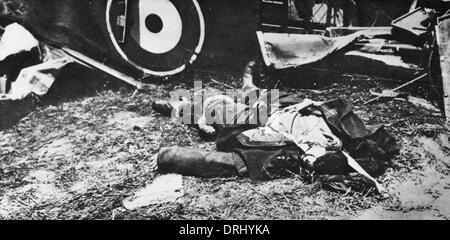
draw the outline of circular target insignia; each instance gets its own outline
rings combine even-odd
[[[205,26],[203,14],[197,0],[108,0],[106,10],[106,21],[108,33],[115,49],[125,61],[146,73],[157,76],[166,76],[175,74],[184,70],[187,64],[191,64],[195,61],[203,46],[205,35]]]
[[[177,45],[181,38],[183,25],[181,17],[176,8],[169,0],[153,0],[151,1],[141,0],[137,6],[138,20],[139,24],[133,24],[131,32],[133,39],[139,43],[140,47],[149,52],[156,54],[161,54],[166,53],[173,49]]]

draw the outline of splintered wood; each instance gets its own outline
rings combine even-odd
[[[439,21],[436,32],[437,37],[437,41],[439,48],[442,73],[444,93],[445,112],[447,123],[450,123],[450,13],[438,19]]]

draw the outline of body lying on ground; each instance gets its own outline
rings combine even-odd
[[[367,192],[375,189],[374,182],[353,170],[349,165],[347,156],[351,156],[370,175],[376,177],[384,173],[392,156],[397,152],[394,138],[381,127],[366,127],[362,121],[352,110],[352,105],[341,99],[337,99],[322,103],[296,97],[292,95],[259,89],[255,87],[251,81],[251,76],[248,72],[244,77],[244,84],[239,98],[244,100],[240,101],[224,95],[207,97],[202,103],[197,104],[193,101],[160,101],[153,104],[155,110],[167,113],[172,112],[174,117],[180,118],[188,116],[188,119],[198,119],[192,123],[211,133],[211,126],[217,133],[216,145],[217,151],[211,152],[175,146],[161,149],[157,157],[158,171],[165,173],[177,173],[188,176],[207,177],[229,177],[236,176],[249,177],[255,180],[268,180],[292,174],[300,175],[310,181],[320,181],[323,187],[341,192],[353,191]],[[203,108],[199,116],[195,116],[194,108],[200,104]],[[256,94],[257,100],[253,100]]]

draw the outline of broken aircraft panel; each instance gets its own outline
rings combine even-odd
[[[21,7],[20,13],[5,10],[0,15],[1,22],[4,26],[12,22],[18,22],[31,32],[39,41],[58,47],[67,47],[105,64],[112,68],[137,78],[144,76],[162,77],[177,74],[193,63],[202,66],[211,64],[215,58],[214,65],[222,63],[235,63],[234,57],[243,58],[242,62],[248,61],[257,51],[255,34],[258,24],[258,0],[223,0],[219,1],[195,0],[72,0],[48,0],[44,1],[24,0],[16,0]],[[235,43],[231,47],[230,42]],[[225,29],[235,29],[230,31]]]

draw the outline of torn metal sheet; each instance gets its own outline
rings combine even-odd
[[[329,28],[328,33],[331,37],[319,35],[298,34],[276,33],[257,33],[264,61],[267,66],[272,66],[276,69],[283,69],[317,62],[351,44],[356,47],[351,49],[344,55],[349,56],[355,56],[380,62],[390,66],[408,69],[419,69],[419,63],[413,62],[406,62],[403,55],[419,53],[421,50],[416,46],[385,39],[383,36],[391,34],[391,27],[368,28],[356,27],[349,27],[347,28]],[[348,34],[344,36],[341,34]]]
[[[428,33],[429,27],[428,25],[431,23],[431,19],[435,12],[435,11],[422,8],[418,8],[404,15],[397,19],[392,22],[392,26],[397,30],[401,30],[402,34],[411,34],[417,37],[419,37]]]
[[[395,67],[399,67],[407,69],[419,69],[419,66],[414,64],[405,62],[402,58],[401,56],[393,55],[387,55],[371,53],[366,52],[362,51],[350,51],[344,54],[347,56],[356,56],[365,58],[370,59],[381,62],[387,65]]]
[[[316,62],[343,48],[364,35],[364,31],[363,31],[345,36],[331,38],[319,35],[305,34],[272,33],[267,33],[257,32],[257,34],[261,49],[265,64],[268,66],[272,66],[277,69],[283,69],[307,64]]]
[[[347,35],[362,31],[364,31],[371,36],[390,35],[392,34],[392,27],[330,27],[326,29],[325,36],[332,37],[346,36]]]
[[[356,46],[361,46],[360,52],[361,51],[370,53],[387,54],[393,54],[401,52],[407,52],[416,53],[422,51],[419,47],[409,44],[402,43],[394,41],[390,41],[385,39],[379,38],[375,38],[367,41],[360,41],[354,44]]]
[[[43,44],[39,44],[32,34],[22,26],[16,23],[14,23],[7,26],[0,42],[0,64],[10,56],[30,51],[35,48],[39,48],[40,56],[42,62],[33,66],[23,68],[18,75],[18,77],[11,84],[9,91],[7,93],[6,82],[13,79],[8,79],[4,76],[1,78],[4,79],[0,82],[1,88],[1,95],[0,100],[18,100],[23,99],[30,94],[33,93],[41,96],[46,94],[52,85],[60,69],[70,63],[74,62],[74,59],[63,52],[59,50]]]
[[[1,38],[0,45],[0,61],[4,60],[9,56],[23,52],[30,51],[34,48],[39,46],[39,43],[33,35],[21,25],[16,23],[14,23],[9,25],[5,28],[4,33]]]
[[[6,27],[0,42],[0,65],[5,61],[11,61],[6,58],[18,54],[25,54],[34,49],[40,50],[30,54],[38,54],[39,63],[33,66],[28,67],[24,66],[18,73],[17,79],[9,79],[5,76],[0,76],[0,100],[18,100],[23,99],[31,93],[42,96],[46,94],[55,80],[59,70],[68,64],[76,62],[86,67],[100,70],[121,80],[129,84],[134,86],[139,90],[153,89],[153,85],[141,83],[133,78],[122,73],[83,54],[68,48],[56,48],[46,44],[38,42],[30,32],[21,25],[14,23]],[[11,86],[8,92],[7,88],[7,81],[11,81]]]
[[[11,89],[8,94],[7,94],[10,100],[18,100],[23,99],[30,94],[33,93],[37,95],[42,96],[46,94],[54,82],[56,77],[57,71],[69,63],[74,61],[70,58],[65,57],[57,59],[51,60],[34,66],[23,69],[20,73],[17,79],[11,85]]]

